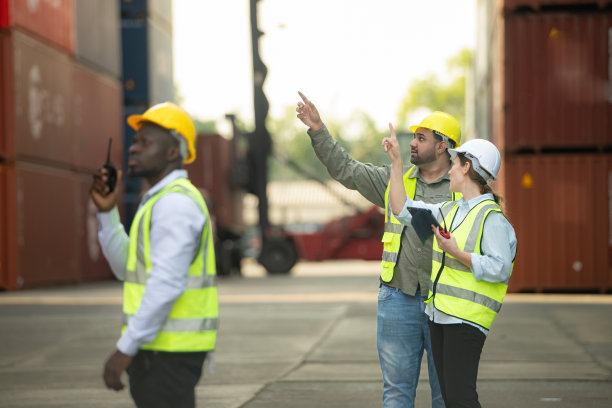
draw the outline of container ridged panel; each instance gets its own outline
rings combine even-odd
[[[539,151],[562,149],[584,149],[603,150],[612,147],[612,98],[609,87],[610,33],[612,29],[612,13],[580,14],[562,12],[512,15],[507,18],[505,40],[506,52],[505,101],[505,149],[509,152],[530,150]]]
[[[510,291],[603,291],[612,289],[612,281],[610,277],[610,186],[612,174],[612,154],[556,154],[538,155],[509,155],[502,166],[505,182],[505,212],[517,232],[518,248],[514,271],[510,285]]]

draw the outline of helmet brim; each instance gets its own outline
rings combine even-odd
[[[138,114],[135,114],[128,116],[127,120],[126,120],[129,126],[135,130],[139,130],[142,126],[142,122],[146,120],[143,115]]]

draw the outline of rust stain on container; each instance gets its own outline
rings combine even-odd
[[[543,12],[538,13],[509,15],[505,21],[505,102],[504,106],[505,140],[505,149],[509,152],[531,149],[535,150],[548,149],[602,148],[612,146],[612,96],[609,91],[610,75],[610,58],[612,23],[612,12],[593,13]]]
[[[5,289],[16,289],[63,283],[69,283],[78,281],[77,265],[78,225],[77,196],[78,188],[76,175],[72,172],[28,163],[18,162],[11,165],[4,165],[2,173],[3,182],[4,220],[5,229],[1,232],[6,241],[3,245],[6,269],[3,273],[3,284]]]
[[[0,0],[0,28],[6,28],[19,27],[29,32],[41,40],[62,48],[70,53],[74,51],[74,29],[73,0],[38,0],[34,1],[14,0]]]
[[[0,156],[14,160],[29,160],[45,162],[49,164],[69,166],[73,164],[76,150],[73,128],[72,94],[73,90],[72,73],[72,63],[69,57],[13,29],[8,35],[0,35],[0,53],[3,58],[1,62],[3,66],[0,81],[3,91],[3,104],[2,119],[4,130],[0,144]]]
[[[612,264],[610,218],[610,179],[612,171],[612,154],[549,154],[545,155],[519,155],[507,157],[502,166],[505,188],[505,212],[517,232],[518,248],[514,271],[510,284],[510,291],[604,291],[612,289],[611,268]],[[524,183],[526,173],[532,178],[532,188],[527,188]]]

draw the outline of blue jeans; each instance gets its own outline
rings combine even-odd
[[[378,302],[377,335],[377,345],[384,384],[383,397],[383,408],[413,408],[419,376],[423,351],[427,350],[428,371],[432,397],[432,408],[443,408],[444,404],[436,373],[431,347],[430,334],[423,299],[419,292],[414,296],[405,295],[401,290],[382,285],[379,291]]]

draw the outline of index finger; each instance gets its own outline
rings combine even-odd
[[[389,122],[389,127],[391,135],[391,139],[392,138],[396,139],[396,134],[393,126],[391,122]]]
[[[301,91],[298,91],[298,93],[302,100],[307,104],[311,103],[310,102],[306,97]]]

